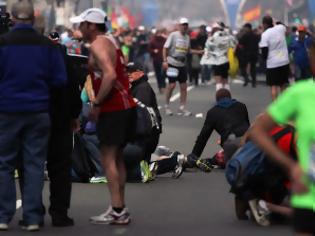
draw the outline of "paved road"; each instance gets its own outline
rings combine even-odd
[[[253,222],[240,222],[235,219],[233,205],[233,196],[228,192],[229,188],[221,171],[217,170],[211,173],[192,172],[186,173],[179,179],[175,180],[166,175],[160,177],[150,184],[127,184],[127,203],[132,215],[133,222],[129,227],[97,226],[89,225],[88,218],[105,210],[109,202],[106,185],[78,184],[73,184],[73,192],[71,214],[75,218],[76,227],[60,229],[50,227],[50,218],[46,216],[46,227],[35,235],[76,235],[80,236],[117,235],[144,235],[148,236],[155,235],[204,235],[227,236],[232,235],[253,236],[264,236],[268,235],[272,236],[291,235],[289,228],[285,226],[275,226],[268,228],[257,227]],[[204,120],[193,117],[164,117],[164,130],[160,143],[187,154],[191,151],[192,146]],[[263,111],[266,106],[270,101],[269,91],[265,86],[259,85],[255,90],[250,87],[244,88],[240,84],[236,83],[231,86],[234,97],[248,105],[251,122],[257,114]],[[192,89],[189,93],[189,109],[195,113],[205,113],[214,102],[214,86],[206,86]],[[216,143],[218,135],[214,135],[209,141],[204,153],[204,157],[212,156],[218,148]],[[11,230],[0,235],[26,235],[16,225],[21,213],[20,209],[11,226]],[[48,202],[47,184],[44,193],[45,202]],[[171,105],[175,110],[178,106],[178,100]],[[164,101],[163,97],[158,96],[158,101]]]

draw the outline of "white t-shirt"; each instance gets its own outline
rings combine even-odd
[[[285,26],[280,24],[266,30],[262,35],[261,40],[259,44],[260,48],[268,47],[268,51],[267,66],[268,69],[280,67],[289,64],[289,59],[288,50],[286,42],[286,38],[285,34],[286,32],[286,28]]]
[[[178,67],[182,67],[186,66],[187,55],[189,51],[190,47],[190,39],[188,35],[187,34],[183,35],[178,31],[175,31],[170,34],[165,43],[164,47],[169,49],[168,53],[167,62],[172,65]]]

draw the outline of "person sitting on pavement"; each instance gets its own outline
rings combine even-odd
[[[187,155],[187,167],[194,167],[196,166],[205,171],[210,171],[212,166],[208,164],[199,159],[206,145],[206,144],[214,129],[221,137],[220,145],[226,150],[230,147],[225,146],[225,142],[229,139],[235,139],[235,143],[241,140],[240,139],[248,129],[250,125],[247,108],[246,105],[232,98],[230,91],[226,89],[221,89],[216,92],[216,99],[217,103],[207,112],[207,116],[201,131],[197,138],[191,154]]]
[[[131,84],[131,93],[134,98],[138,101],[145,106],[153,109],[155,114],[158,121],[158,127],[153,127],[149,135],[141,135],[137,134],[133,142],[129,142],[125,148],[123,152],[124,159],[126,164],[127,172],[127,179],[139,179],[139,177],[134,176],[137,172],[139,175],[139,167],[141,162],[143,161],[147,162],[141,164],[143,168],[148,168],[148,164],[151,159],[151,155],[155,150],[159,142],[160,135],[162,131],[162,119],[158,107],[155,93],[151,86],[148,82],[148,78],[143,69],[142,65],[135,63],[129,63],[127,66],[128,77]]]
[[[293,225],[296,235],[303,235],[308,236],[315,235],[315,214],[314,210],[315,194],[315,166],[314,143],[315,132],[314,119],[315,115],[313,107],[315,99],[315,85],[312,79],[307,81],[300,81],[289,88],[282,94],[269,106],[267,110],[256,122],[250,131],[250,138],[263,150],[267,153],[269,158],[283,168],[283,169],[291,179],[292,185],[292,190],[291,205],[294,209]],[[296,130],[298,134],[297,141],[297,146],[298,160],[297,162],[288,157],[286,153],[282,152],[268,135],[268,132],[277,125],[281,125],[289,122],[294,122]],[[313,42],[310,49],[310,63],[313,75],[315,73],[315,43]]]

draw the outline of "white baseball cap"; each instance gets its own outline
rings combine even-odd
[[[80,14],[80,15],[70,18],[70,21],[73,23],[77,23],[88,22],[98,24],[104,24],[107,20],[107,14],[102,10],[98,8],[89,8]]]
[[[189,24],[189,20],[187,18],[183,17],[179,19],[179,24]]]

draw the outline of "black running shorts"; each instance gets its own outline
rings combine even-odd
[[[225,79],[228,79],[229,66],[229,62],[225,63],[221,65],[213,65],[212,68],[214,72],[214,76],[220,76]]]
[[[128,142],[133,141],[135,135],[136,117],[136,109],[131,109],[112,112],[101,113],[97,125],[97,135],[101,146],[115,146],[124,147]]]
[[[182,83],[186,83],[187,81],[187,70],[186,66],[182,67],[177,67],[169,64],[168,66],[172,68],[174,68],[178,69],[179,72],[177,77],[169,77],[168,75],[168,79],[169,83],[174,83],[179,82],[180,84]]]
[[[289,76],[290,70],[289,65],[284,65],[286,66],[283,66],[275,68],[267,69],[266,74],[266,79],[267,85],[272,86],[282,86],[288,84],[289,84]]]

